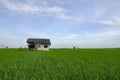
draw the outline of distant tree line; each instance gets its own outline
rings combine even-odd
[[[8,48],[8,46],[7,46],[3,44],[4,45],[0,45],[0,48]]]

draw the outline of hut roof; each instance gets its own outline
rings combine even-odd
[[[37,38],[28,38],[27,43],[37,43],[41,44],[50,45],[51,44],[50,39]]]

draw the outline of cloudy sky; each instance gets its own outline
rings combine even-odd
[[[0,46],[4,44],[10,47],[26,47],[26,42],[27,38],[50,38],[50,39],[52,43],[52,47],[68,47],[70,48],[74,46],[85,48],[93,48],[116,47],[120,47],[120,0],[0,0]]]

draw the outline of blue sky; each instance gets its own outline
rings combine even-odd
[[[120,47],[120,0],[0,0],[0,45],[5,45],[11,47],[26,47],[26,42],[27,38],[50,38],[52,45],[51,47],[56,47],[54,48],[62,47],[66,47],[70,48],[74,46],[82,48],[101,48],[116,47]]]

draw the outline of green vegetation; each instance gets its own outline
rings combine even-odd
[[[19,49],[0,49],[0,80],[120,80],[120,49],[53,49],[48,52],[44,51],[30,51]]]

